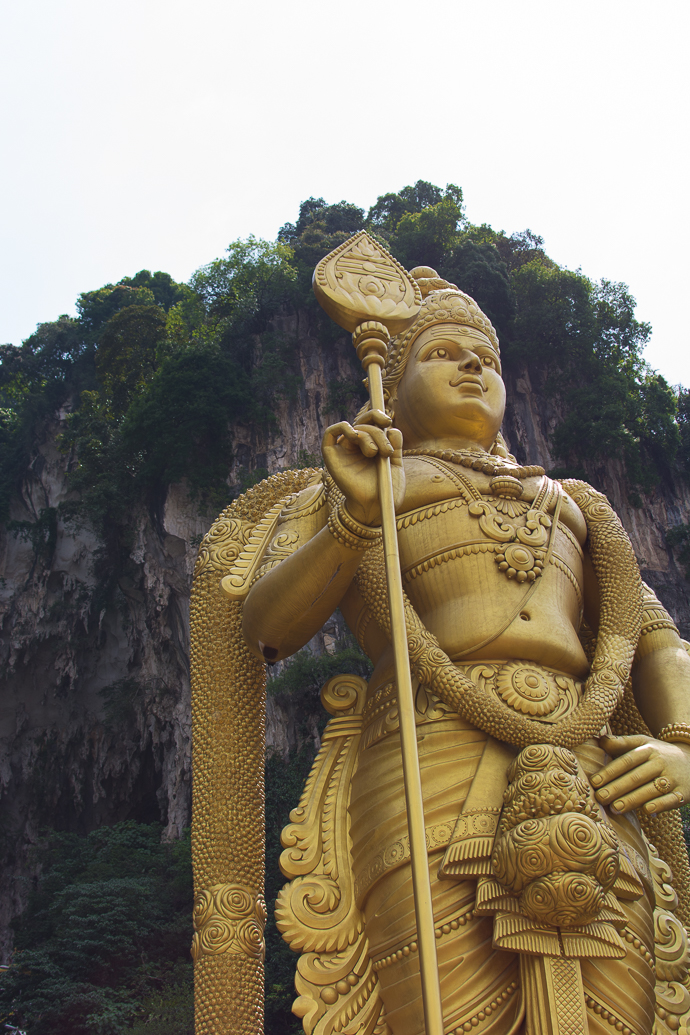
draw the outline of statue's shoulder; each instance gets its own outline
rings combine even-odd
[[[597,526],[605,525],[610,528],[616,527],[616,535],[621,535],[628,541],[628,537],[619,518],[606,495],[585,481],[577,479],[562,479],[560,483],[564,491],[564,497],[571,511],[575,507],[579,510],[586,527],[589,537]]]
[[[243,599],[248,593],[252,583],[272,565],[291,553],[315,534],[326,523],[324,471],[311,468],[305,470],[280,472],[252,487],[222,512],[202,541],[195,570],[195,578],[210,570],[221,574],[223,590],[233,599]]]

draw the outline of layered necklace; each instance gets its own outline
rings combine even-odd
[[[520,479],[543,476],[545,472],[541,466],[534,465],[526,466],[514,466],[508,463],[502,458],[492,456],[483,451],[466,449],[452,450],[409,449],[403,451],[403,456],[431,457],[489,475],[504,474]]]
[[[495,560],[506,577],[521,582],[533,582],[541,576],[546,558],[552,519],[547,515],[551,505],[561,496],[554,483],[544,477],[544,469],[539,466],[514,466],[483,452],[468,450],[410,450],[404,451],[403,455],[418,457],[445,471],[458,488],[468,505],[470,515],[478,519],[481,530],[486,537],[497,543]],[[493,500],[485,498],[469,478],[448,468],[448,463],[482,472],[492,477],[489,487]],[[537,476],[542,477],[542,483],[534,499],[530,503],[521,499],[523,492],[522,480]],[[518,527],[513,520],[526,514],[525,527]]]

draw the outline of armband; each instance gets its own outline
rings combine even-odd
[[[672,723],[663,727],[656,736],[657,740],[674,743],[675,742],[690,744],[690,724],[684,723]]]
[[[328,520],[328,527],[331,534],[338,542],[354,550],[366,550],[381,538],[381,528],[373,528],[361,524],[352,517],[347,510],[343,501],[331,509]]]

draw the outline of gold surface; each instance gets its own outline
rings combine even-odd
[[[221,884],[205,888],[195,896],[193,917],[194,933],[191,951],[193,960],[197,961],[203,954],[216,955],[226,952],[242,954],[259,959],[264,959],[265,949],[263,934],[266,920],[265,903],[263,897],[252,889],[239,884]]]
[[[191,605],[191,651],[193,770],[192,848],[195,898],[194,917],[195,1035],[256,1035],[263,1030],[263,978],[264,790],[263,783],[265,691],[264,666],[248,652],[241,633],[241,603],[228,601],[219,591],[219,581],[228,573],[249,542],[251,531],[277,501],[299,491],[319,473],[310,470],[277,475],[248,491],[223,512],[202,541],[196,565]]]
[[[364,321],[371,320],[383,323],[390,334],[397,334],[406,329],[419,312],[422,299],[418,284],[397,261],[374,239],[365,231],[360,231],[322,259],[315,269],[313,280],[314,292],[321,305],[335,321],[351,333]]]
[[[418,760],[413,695],[405,629],[404,602],[396,526],[395,499],[390,456],[380,453],[376,460],[377,482],[390,635],[399,707],[402,764],[419,953],[422,999],[426,1035],[443,1035],[443,1021],[430,882],[428,870],[423,802]],[[393,257],[365,232],[361,232],[325,257],[316,267],[313,284],[317,299],[329,315],[345,328],[353,332],[353,344],[368,378],[370,405],[374,413],[383,414],[385,410],[382,374],[392,333],[402,333],[418,316],[421,306],[421,292],[416,282]],[[329,519],[329,529],[336,540],[349,548],[358,547],[341,520],[336,529]]]
[[[419,291],[378,245],[358,235],[324,260],[314,284],[332,314],[350,329],[369,380],[370,400],[355,420],[328,428],[322,444],[328,477],[289,473],[263,483],[223,513],[202,546],[191,613],[193,631],[197,1033],[260,1032],[261,860],[261,659],[286,657],[308,641],[338,605],[375,666],[368,687],[357,677],[337,677],[324,687],[324,703],[332,716],[303,794],[284,833],[283,871],[289,880],[279,899],[276,919],[298,957],[296,1011],[307,1035],[465,1035],[516,1035],[519,1030],[575,1035],[687,1033],[690,1008],[688,933],[690,873],[676,805],[690,798],[690,658],[665,609],[641,580],[629,540],[606,498],[581,481],[553,482],[538,468],[517,465],[499,434],[505,398],[496,333],[472,299],[423,266],[412,272]],[[225,902],[234,895],[245,910],[236,916]],[[247,940],[238,935],[244,922],[254,925]]]

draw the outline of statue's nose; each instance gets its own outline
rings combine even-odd
[[[481,374],[482,368],[481,359],[474,353],[466,350],[461,357],[458,364],[458,370]]]

